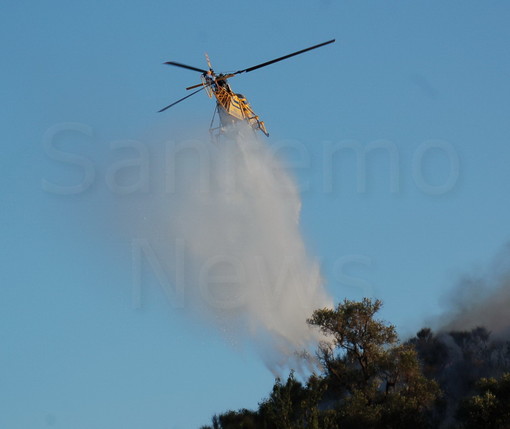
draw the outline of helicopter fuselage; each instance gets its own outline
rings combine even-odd
[[[230,87],[226,79],[221,76],[215,78],[206,76],[203,77],[203,83],[210,98],[214,95],[216,99],[218,115],[220,120],[220,128],[225,128],[239,121],[245,121],[255,130],[259,130],[267,136],[269,135],[265,126],[264,122],[260,120],[251,107],[245,96],[241,94],[234,93]]]

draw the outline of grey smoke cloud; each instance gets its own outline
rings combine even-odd
[[[510,244],[507,244],[499,253],[489,266],[484,271],[462,277],[448,298],[449,310],[444,317],[442,329],[446,331],[457,330],[468,330],[480,326],[487,328],[496,337],[508,337],[510,331]]]

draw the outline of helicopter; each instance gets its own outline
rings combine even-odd
[[[205,55],[208,67],[207,70],[177,62],[171,61],[165,62],[164,64],[182,68],[201,73],[201,83],[186,88],[186,90],[199,89],[184,97],[161,109],[157,112],[162,112],[185,100],[203,90],[205,90],[209,98],[215,97],[216,101],[216,106],[210,128],[211,135],[217,137],[225,132],[231,125],[243,120],[255,131],[259,130],[268,137],[269,135],[264,123],[254,112],[244,95],[234,92],[231,88],[227,80],[237,75],[250,72],[303,53],[335,42],[335,39],[327,41],[254,66],[250,67],[230,73],[222,73],[216,74],[213,69],[207,52]],[[220,126],[214,128],[213,125],[216,113],[218,113]]]

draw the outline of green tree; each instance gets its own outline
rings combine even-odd
[[[301,383],[296,379],[292,370],[286,382],[282,383],[281,379],[277,378],[268,399],[259,404],[259,413],[263,422],[265,427],[269,429],[293,429],[297,427],[296,423],[299,419],[301,409],[300,408],[302,402],[306,396],[306,390]]]
[[[459,408],[458,417],[462,427],[466,429],[484,428],[485,429],[510,429],[510,373],[506,373],[498,380],[494,378],[481,378],[477,384],[477,388],[478,394],[464,401]]]
[[[246,409],[242,409],[237,411],[229,411],[218,416],[218,415],[213,416],[212,421],[212,426],[202,426],[201,429],[260,429],[260,420],[257,412]]]
[[[375,318],[382,305],[382,301],[365,298],[360,302],[345,300],[334,309],[327,308],[315,311],[308,323],[319,328],[329,341],[324,341],[319,350],[319,358],[324,368],[326,379],[329,385],[329,397],[336,397],[336,407],[339,422],[350,428],[390,428],[425,427],[427,423],[427,413],[440,393],[436,383],[424,377],[414,348],[410,345],[399,345],[395,327]]]

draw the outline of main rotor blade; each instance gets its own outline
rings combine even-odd
[[[207,86],[203,86],[203,87],[196,91],[184,97],[169,105],[165,107],[158,111],[159,112],[157,113],[162,112],[179,103],[190,97],[199,92],[203,90]]]
[[[207,71],[202,69],[197,68],[195,67],[180,63],[176,62],[168,61],[170,62],[166,62],[163,64],[171,65],[187,69],[203,73],[207,73]]]
[[[234,74],[238,74],[252,71],[269,65],[286,59],[303,53],[323,46],[335,42],[335,39],[333,39],[328,41],[293,53],[278,58],[246,69],[240,70],[234,73]]]
[[[195,85],[185,88],[186,90],[190,90],[198,87],[203,86],[203,83],[202,83]]]

